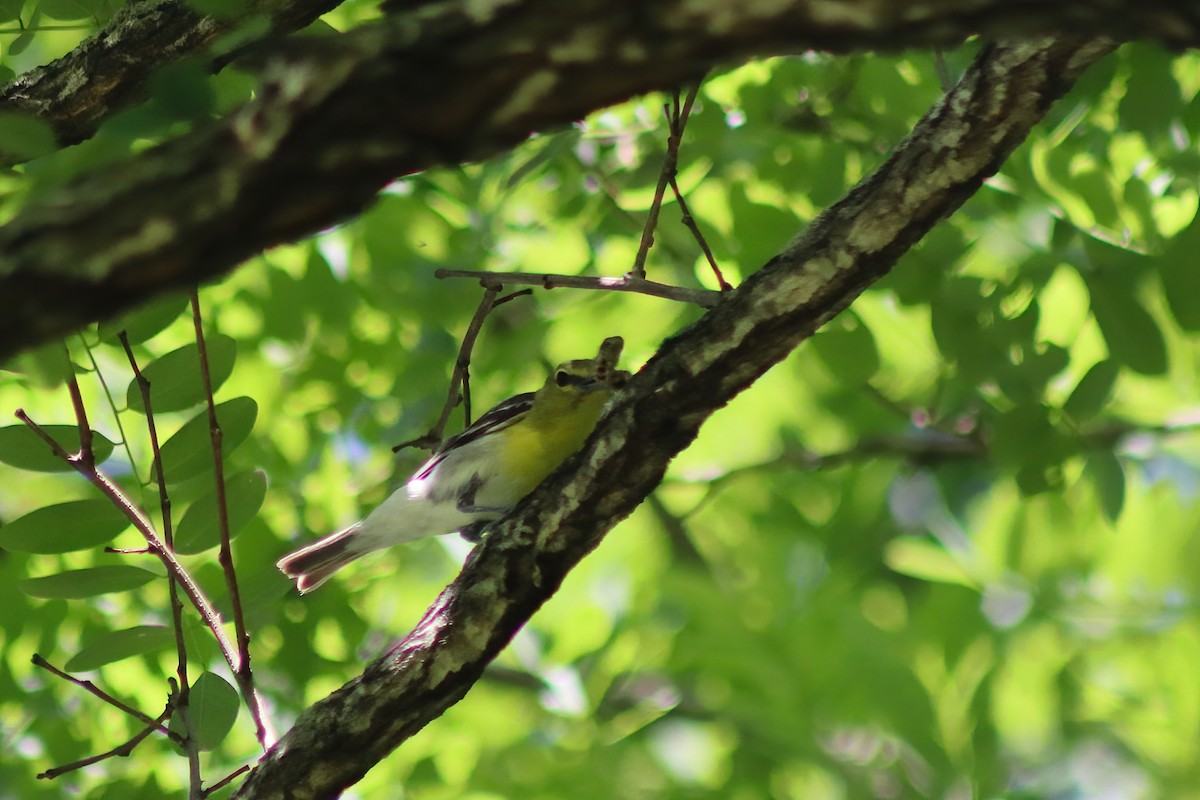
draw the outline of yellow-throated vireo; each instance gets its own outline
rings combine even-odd
[[[475,534],[484,523],[500,518],[581,446],[595,426],[608,399],[630,377],[628,372],[615,369],[624,342],[619,336],[604,340],[595,359],[568,361],[558,366],[538,391],[516,395],[496,405],[459,434],[446,441],[406,482],[363,520],[282,557],[276,565],[295,582],[302,593],[319,587],[336,571],[367,553],[427,536],[460,531]]]

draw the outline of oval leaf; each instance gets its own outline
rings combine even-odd
[[[189,301],[187,295],[171,295],[155,301],[137,310],[100,324],[98,331],[100,338],[105,341],[117,341],[121,331],[125,331],[130,344],[138,344],[148,340],[163,330],[183,313]]]
[[[176,552],[187,555],[196,554],[218,545],[220,539],[216,492],[201,497],[189,507],[176,529],[174,539]],[[226,480],[225,493],[231,538],[255,517],[264,500],[266,492],[265,474],[256,471],[238,474]]]
[[[62,342],[53,342],[27,351],[4,363],[2,369],[24,375],[35,385],[43,389],[56,388],[70,379],[75,373],[75,368]]]
[[[894,539],[885,547],[884,560],[888,567],[899,573],[926,581],[974,587],[976,583],[960,563],[941,546],[930,540],[911,536],[902,536]]]
[[[117,592],[127,591],[141,586],[157,577],[154,573],[137,567],[125,565],[114,565],[67,571],[53,575],[18,581],[18,588],[24,593],[33,597],[49,599],[53,598],[76,599]]]
[[[128,527],[129,522],[125,515],[106,499],[91,499],[63,503],[38,509],[0,528],[0,548],[18,552],[44,554],[60,553],[91,548],[108,542]]]
[[[231,729],[239,713],[239,697],[237,691],[223,678],[215,673],[205,672],[194,683],[189,694],[188,712],[195,743],[201,751],[212,750],[219,746]],[[182,725],[176,725],[176,717],[171,719],[171,728],[182,734]]]
[[[0,427],[0,462],[29,471],[48,472],[72,471],[73,467],[53,454],[47,444],[25,424]],[[74,425],[43,425],[41,429],[47,433],[69,453],[75,453],[79,448],[78,428]],[[113,453],[114,443],[98,432],[93,431],[93,449],[97,465],[105,460]]]
[[[146,365],[142,370],[144,376],[150,383],[150,392],[153,411],[157,413],[186,409],[203,401],[205,397],[197,345],[193,343],[177,349]],[[213,392],[231,375],[236,354],[236,342],[231,338],[218,333],[207,336],[206,346]],[[126,398],[129,409],[144,413],[141,391],[136,378],[128,385]]]
[[[178,482],[200,473],[212,464],[212,444],[207,411],[203,411],[187,422],[163,444],[160,451],[165,476],[169,482]],[[256,420],[257,403],[249,397],[239,397],[217,405],[215,410],[222,433],[222,451],[225,457],[248,437]]]
[[[1116,363],[1110,360],[1106,360],[1093,365],[1079,382],[1064,405],[1064,411],[1077,422],[1083,422],[1093,417],[1102,410],[1109,400],[1119,371]]]
[[[1088,476],[1093,484],[1105,514],[1109,521],[1115,523],[1120,515],[1125,501],[1126,482],[1124,470],[1120,461],[1111,451],[1101,451],[1088,454],[1083,474]]]
[[[165,626],[146,625],[107,633],[91,642],[66,663],[66,671],[86,671],[96,669],[103,665],[134,656],[166,648],[174,644],[174,633]]]
[[[1197,215],[1190,225],[1174,237],[1161,260],[1159,273],[1165,298],[1173,316],[1181,328],[1192,333],[1200,331],[1200,271],[1195,269],[1195,256],[1200,247],[1200,214]]]
[[[1089,284],[1092,311],[1113,358],[1136,372],[1148,375],[1160,375],[1167,371],[1168,355],[1164,337],[1156,321],[1133,293],[1097,279]]]
[[[867,382],[879,368],[880,359],[875,341],[871,332],[859,318],[847,312],[813,337],[811,345],[830,371],[842,378],[848,384],[862,384]]]

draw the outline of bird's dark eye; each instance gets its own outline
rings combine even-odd
[[[570,381],[570,376],[565,370],[560,370],[556,372],[555,378],[556,384],[560,387],[565,387]]]

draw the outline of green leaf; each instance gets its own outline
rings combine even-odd
[[[157,577],[154,573],[138,567],[123,565],[114,565],[72,570],[43,577],[25,579],[18,582],[18,588],[27,595],[46,599],[53,598],[76,599],[117,592],[127,591],[141,586]]]
[[[24,159],[33,159],[59,149],[52,127],[47,122],[34,116],[14,111],[0,111],[0,141],[5,151]]]
[[[176,529],[174,538],[175,550],[184,555],[196,554],[220,544],[219,522],[216,496],[215,491],[198,499],[189,507]],[[225,496],[231,538],[255,517],[264,500],[266,491],[266,479],[264,474],[258,471],[242,473],[226,479]]]
[[[60,553],[92,548],[108,542],[128,527],[130,521],[108,499],[88,499],[47,506],[29,513],[0,528],[0,548],[18,552],[44,554]]]
[[[44,389],[51,389],[60,386],[74,375],[74,368],[61,341],[55,341],[23,353],[3,365],[3,369],[25,375],[37,386]]]
[[[1106,360],[1093,365],[1079,382],[1064,405],[1064,410],[1075,422],[1083,422],[1093,417],[1102,410],[1109,400],[1118,375],[1119,369],[1116,363],[1110,360]]]
[[[992,423],[990,440],[992,450],[997,462],[1010,468],[1031,465],[1044,465],[1056,460],[1057,448],[1050,448],[1049,444],[1056,441],[1057,435],[1049,419],[1048,409],[1039,404],[1029,404],[1016,407],[998,416]]]
[[[189,301],[187,295],[169,295],[110,321],[100,323],[98,330],[99,336],[103,341],[116,342],[123,329],[130,343],[137,344],[147,341],[167,327],[183,314]]]
[[[186,58],[156,71],[150,76],[149,89],[153,100],[170,118],[196,121],[205,119],[213,112],[214,94],[210,83],[211,69],[198,58]],[[234,16],[244,10],[241,0],[205,0],[212,5],[235,5]],[[216,12],[201,11],[212,16],[222,16]]]
[[[0,427],[0,462],[25,470],[41,472],[59,472],[72,471],[73,467],[53,454],[48,445],[27,426],[19,425]],[[79,450],[78,428],[72,425],[43,425],[40,427],[70,454]],[[115,444],[99,433],[93,430],[93,450],[97,464],[102,463],[112,454]]]
[[[203,411],[187,422],[160,447],[164,474],[169,482],[177,482],[201,473],[213,464],[211,437],[207,411]],[[217,405],[215,410],[222,433],[222,451],[225,458],[240,444],[248,438],[256,419],[258,405],[250,397],[238,397]]]
[[[187,712],[196,746],[203,751],[212,750],[219,746],[228,734],[237,718],[239,710],[239,696],[234,687],[223,678],[215,673],[205,672],[193,683],[190,691]],[[177,715],[172,717],[169,728],[181,735],[186,735],[182,721]]]
[[[1191,333],[1200,332],[1200,270],[1196,269],[1196,258],[1200,248],[1200,212],[1190,225],[1172,239],[1162,259],[1159,274],[1167,304],[1173,316],[1181,328]]]
[[[155,625],[144,625],[107,633],[89,643],[67,662],[66,671],[88,671],[126,658],[167,648],[174,644],[174,634],[169,627]]]
[[[182,410],[202,402],[205,398],[197,345],[193,343],[168,353],[142,368],[143,375],[149,380],[152,408],[155,413]],[[236,354],[236,342],[230,337],[220,334],[212,334],[207,337],[207,352],[213,392],[231,375]],[[130,409],[144,413],[141,391],[136,380],[131,380],[125,398]]]
[[[1094,486],[1106,517],[1112,522],[1116,522],[1123,508],[1126,490],[1126,480],[1124,470],[1120,461],[1111,451],[1096,451],[1088,454],[1084,470],[1084,474],[1090,479]]]
[[[33,32],[27,31],[19,35],[11,41],[8,48],[7,55],[10,57],[18,55],[24,52],[33,42]]]
[[[1119,111],[1122,128],[1137,130],[1151,140],[1169,135],[1171,127],[1180,117],[1186,107],[1180,92],[1179,82],[1173,75],[1174,56],[1164,49],[1135,44],[1126,55],[1130,62],[1130,74],[1119,105]]]
[[[1147,375],[1159,375],[1167,372],[1168,358],[1165,340],[1157,323],[1129,288],[1093,276],[1088,282],[1093,314],[1102,332],[1110,353],[1113,358],[1136,372]]]
[[[857,385],[865,383],[878,371],[880,362],[878,350],[873,335],[860,318],[847,310],[814,336],[811,345],[830,371],[848,384]]]
[[[92,18],[100,10],[100,3],[96,0],[39,0],[37,7],[38,11],[52,19],[62,21],[68,21]]]
[[[0,0],[0,23],[9,23],[19,20],[25,3],[24,0]]]
[[[938,544],[927,539],[909,536],[900,536],[887,543],[884,553],[884,560],[889,568],[899,573],[927,581],[973,587],[977,584],[967,572],[951,554]]]

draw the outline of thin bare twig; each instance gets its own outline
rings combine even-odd
[[[176,711],[186,733],[185,748],[189,765],[189,789],[188,800],[203,800],[204,796],[202,771],[199,756],[199,751],[193,736],[193,724],[189,697],[190,687],[180,687],[173,678],[168,677],[171,693],[169,701],[173,703]]]
[[[152,453],[153,469],[157,479],[162,523],[162,534],[165,545],[173,550],[173,529],[171,511],[171,502],[166,486],[159,441],[151,400],[150,383],[140,369],[125,331],[120,331],[119,338],[142,396]],[[182,625],[182,603],[179,598],[178,583],[168,575],[172,621],[175,632],[177,655],[177,673],[181,687],[190,687],[187,665],[187,654]]]
[[[92,370],[100,384],[113,416],[113,421],[121,438],[122,444],[131,467],[134,468],[135,462],[130,445],[129,439],[124,429],[119,411],[113,398],[113,394],[96,359],[91,346],[84,335],[80,332],[79,339],[91,363]]]
[[[67,382],[68,388],[76,418],[80,442],[80,449],[72,458],[74,463],[88,469],[95,469],[95,459],[93,445],[93,434],[87,416],[77,379],[72,372]],[[69,353],[67,357],[69,363]]]
[[[672,108],[664,108],[670,134],[668,140],[668,152],[664,165],[664,171],[669,161],[671,168],[669,172],[664,172],[681,211],[681,220],[696,240],[707,260],[716,278],[721,291],[730,291],[733,287],[725,279],[706,240],[689,208],[677,182],[678,153],[684,131],[700,86],[699,82],[690,89],[681,107],[677,91],[674,95]]]
[[[678,186],[676,176],[671,176],[670,184],[681,212],[681,221],[690,231],[700,247],[716,278],[721,291],[730,291],[734,288],[724,277],[709,246],[687,204]]]
[[[501,283],[480,279],[485,291],[463,338],[451,377],[448,395],[439,418],[431,429],[420,437],[392,447],[393,453],[412,446],[430,450],[436,449],[442,442],[445,427],[454,408],[460,404],[464,404],[465,426],[471,425],[469,370],[471,354],[485,319],[497,307],[518,297],[531,295],[532,290],[522,290],[497,298],[503,287]],[[478,273],[484,277],[491,273]],[[437,277],[442,277],[440,269]]]
[[[720,301],[721,293],[713,290],[677,287],[627,275],[619,277],[595,277],[546,273],[523,273],[515,272],[495,273],[483,271],[439,269],[434,273],[438,279],[457,278],[468,278],[480,280],[485,287],[510,284],[539,286],[548,289],[561,287],[592,290],[621,291],[643,294],[681,302],[692,303],[705,308],[714,307]]]
[[[168,712],[162,719],[156,720],[109,694],[89,680],[77,678],[56,667],[39,654],[34,653],[31,660],[34,665],[47,671],[81,688],[146,725],[170,737],[177,742],[182,742],[181,738],[162,724],[163,719],[170,716]]]
[[[667,147],[653,199],[646,220],[633,265],[629,274],[632,278],[646,279],[645,263],[649,250],[653,245],[666,187],[671,184],[677,199],[683,199],[676,183],[679,152],[685,128],[702,81],[692,86],[682,104],[678,90],[674,92],[671,103],[663,106],[668,125]],[[716,273],[722,290],[732,288],[725,282],[694,223],[689,227],[705,250]],[[691,216],[685,211],[685,220]]]
[[[249,764],[245,764],[240,767],[222,779],[203,791],[202,796],[205,798],[215,793],[226,786],[239,776],[249,771],[251,767]]]
[[[216,415],[212,383],[197,291],[192,289],[190,296],[200,368],[206,399],[214,466],[215,487],[220,543],[218,559],[225,577],[230,599],[238,650],[238,662],[233,671],[256,728],[256,735],[261,747],[266,750],[274,740],[274,735],[265,722],[259,698],[254,685],[249,646],[249,635],[245,624],[238,583],[232,555],[222,452],[223,434]]]
[[[131,738],[122,744],[106,752],[50,769],[38,774],[36,778],[51,780],[68,773],[114,757],[128,757],[140,742],[157,730],[162,730],[172,736],[176,736],[161,724],[171,716],[173,710],[172,706],[170,701],[157,719],[151,720],[147,725]]]

